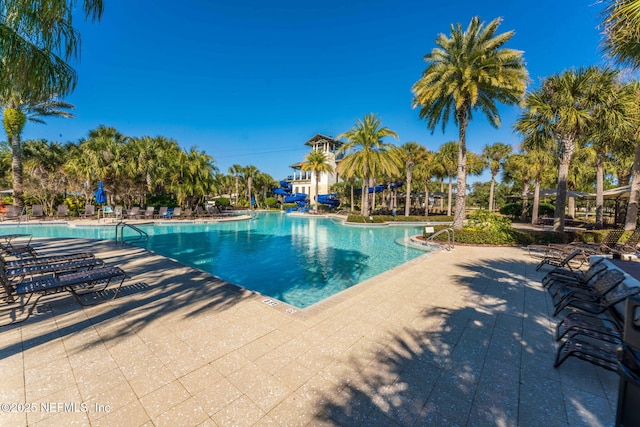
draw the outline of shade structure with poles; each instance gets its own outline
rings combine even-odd
[[[107,200],[106,197],[106,193],[104,189],[104,186],[102,181],[98,182],[98,187],[95,193],[95,195],[96,203],[101,205],[106,204]]]

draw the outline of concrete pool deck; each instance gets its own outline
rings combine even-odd
[[[14,412],[0,411],[0,425],[240,426],[244,425],[449,426],[605,426],[614,424],[618,376],[572,357],[556,370],[550,299],[539,283],[545,271],[535,272],[535,262],[524,249],[456,246],[455,250],[417,259],[378,276],[306,310],[296,310],[139,248],[120,247],[108,242],[68,239],[33,239],[44,251],[92,250],[109,264],[119,265],[131,275],[117,299],[92,307],[80,308],[69,295],[47,302],[26,322],[0,329],[0,403]]]

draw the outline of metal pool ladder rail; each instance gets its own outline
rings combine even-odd
[[[446,232],[447,236],[447,243],[445,247],[448,251],[454,249],[455,241],[455,232],[453,228],[447,228],[437,232],[426,238],[426,242],[432,241],[433,243],[434,238]],[[425,227],[425,232],[433,232],[435,228],[431,227]]]
[[[136,242],[147,241],[148,239],[148,234],[144,231],[134,225],[126,223],[121,221],[116,225],[115,230],[115,238],[116,244],[120,243],[122,245]],[[125,241],[124,232],[125,227],[129,228],[137,232],[137,236],[126,240]],[[118,241],[120,237],[120,242]]]

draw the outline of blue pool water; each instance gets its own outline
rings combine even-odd
[[[161,255],[169,257],[243,287],[280,300],[299,308],[304,308],[365,280],[424,254],[422,251],[396,244],[394,240],[420,234],[420,226],[400,226],[378,227],[345,226],[323,217],[298,217],[275,213],[258,213],[253,220],[205,224],[173,223],[139,226],[149,234],[149,240],[140,245]],[[0,234],[30,233],[35,237],[65,237],[115,239],[114,227],[81,227],[25,225],[18,227],[0,227]]]

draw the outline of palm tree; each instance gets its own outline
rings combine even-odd
[[[54,116],[68,118],[74,117],[72,114],[64,110],[74,109],[73,105],[50,97],[40,98],[24,99],[14,93],[7,98],[0,98],[0,105],[4,105],[3,116],[3,124],[10,145],[12,150],[12,164],[14,199],[14,205],[22,207],[24,203],[23,196],[23,181],[21,135],[27,120],[38,123],[46,123],[40,118]]]
[[[253,208],[252,195],[252,189],[253,181],[260,172],[256,167],[252,165],[248,165],[241,169],[241,175],[245,180],[247,187],[247,191],[249,208],[251,209]]]
[[[362,195],[361,216],[369,215],[368,188],[376,174],[386,171],[391,171],[398,168],[391,153],[393,146],[382,141],[384,137],[391,136],[397,139],[397,133],[386,127],[381,127],[381,122],[375,114],[368,114],[361,120],[359,119],[352,129],[339,135],[337,139],[346,138],[347,142],[339,149],[337,154],[348,152],[340,164],[340,173],[346,170],[351,169],[358,171],[362,177]]]
[[[483,112],[492,126],[499,127],[500,121],[496,101],[509,105],[516,104],[521,100],[525,92],[528,76],[521,51],[503,48],[513,35],[513,31],[495,35],[502,18],[493,19],[486,27],[478,17],[473,17],[467,29],[463,31],[461,24],[451,25],[451,37],[441,34],[436,40],[437,47],[423,58],[430,63],[412,89],[414,94],[413,107],[420,107],[420,117],[427,120],[427,126],[433,132],[438,123],[442,122],[443,132],[450,116],[459,129],[458,174],[456,209],[453,228],[462,229],[465,213],[466,175],[466,129],[475,109]]]
[[[483,148],[482,157],[488,165],[491,173],[491,179],[489,201],[489,211],[494,211],[493,201],[494,197],[495,179],[501,168],[503,168],[507,157],[511,154],[512,150],[511,146],[497,141],[495,144],[487,145]]]
[[[458,170],[457,161],[459,151],[458,142],[454,141],[449,141],[441,146],[439,150],[435,155],[434,162],[437,164],[444,170],[445,174],[448,178],[448,191],[447,212],[447,216],[451,216],[452,210],[452,184],[453,178]]]
[[[0,97],[6,98],[18,93],[21,98],[32,104],[42,100],[52,98],[54,93],[64,97],[74,89],[77,77],[75,72],[68,63],[69,60],[77,58],[80,52],[80,35],[74,27],[72,19],[76,12],[77,0],[67,0],[59,1],[45,0],[36,2],[21,0],[0,2],[0,62],[3,77],[0,81]],[[103,9],[103,0],[82,0],[82,7],[86,18],[95,21],[100,19]]]
[[[237,206],[238,202],[239,192],[239,176],[242,170],[242,166],[238,164],[235,164],[228,168],[228,173],[233,174],[235,177],[235,205]]]
[[[328,162],[326,154],[322,151],[312,150],[306,157],[304,162],[302,162],[300,166],[302,171],[310,171],[314,174],[315,180],[315,188],[314,209],[316,213],[318,210],[318,202],[319,188],[320,174],[324,172],[329,173],[333,172],[333,167]]]
[[[427,152],[426,148],[415,142],[408,142],[399,147],[399,158],[401,159],[405,173],[406,184],[405,207],[405,215],[407,218],[410,214],[411,206],[411,190],[413,173],[416,166],[425,161],[425,157]]]
[[[516,122],[516,130],[532,141],[548,141],[550,137],[555,141],[559,163],[558,170],[558,185],[554,218],[554,231],[564,231],[567,181],[571,160],[579,144],[584,142],[587,131],[594,121],[594,113],[612,93],[607,90],[603,91],[603,87],[613,87],[612,83],[618,75],[614,70],[589,67],[557,74],[545,79],[541,87],[527,94],[525,101],[526,108]]]
[[[621,64],[628,65],[636,69],[640,67],[640,0],[609,0],[609,5],[605,10],[603,16],[604,37],[603,46],[606,53]]]
[[[425,149],[425,153],[420,159],[420,160],[416,165],[414,170],[414,174],[417,180],[419,180],[424,184],[425,200],[425,216],[428,217],[429,213],[429,184],[431,180],[434,175],[434,153]]]

